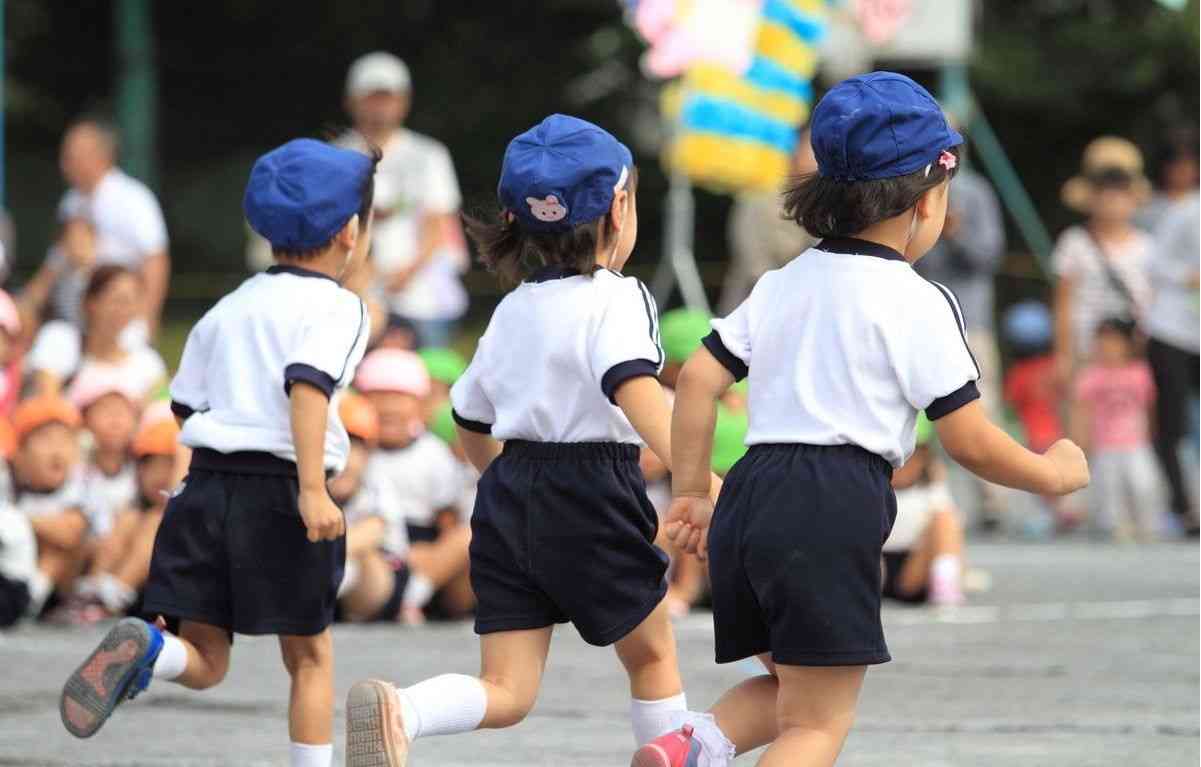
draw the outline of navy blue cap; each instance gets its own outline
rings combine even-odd
[[[940,107],[928,91],[908,77],[892,72],[880,71],[846,79],[829,91],[814,109],[811,125],[811,141],[821,176],[845,181],[872,180],[902,176],[920,170],[936,161],[942,151],[963,143],[963,137],[950,127]]]
[[[609,211],[616,192],[626,183],[633,164],[631,152],[608,132],[589,122],[569,116],[554,114],[512,140],[505,151],[498,191],[499,202],[504,210],[514,215],[524,229],[537,232],[560,232],[569,230],[579,224],[599,219]]]
[[[311,139],[295,139],[259,157],[251,171],[244,196],[243,207],[246,218],[252,229],[269,241],[274,248],[289,250],[309,250],[326,245],[361,208],[363,185],[373,170],[373,161],[367,155]]]

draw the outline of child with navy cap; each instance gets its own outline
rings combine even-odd
[[[819,172],[799,179],[784,195],[785,213],[821,241],[780,269],[763,275],[744,304],[719,321],[679,376],[672,427],[674,500],[667,522],[669,536],[710,560],[717,662],[726,663],[758,655],[770,672],[731,689],[709,712],[729,740],[722,741],[703,720],[659,739],[634,755],[636,767],[725,766],[734,755],[771,742],[758,765],[801,767],[833,764],[850,729],[867,666],[890,660],[880,621],[881,551],[897,512],[891,476],[914,450],[916,416],[924,410],[950,456],[988,481],[1041,493],[1064,494],[1087,484],[1089,472],[1081,450],[1069,441],[1058,442],[1042,455],[1031,453],[990,422],[979,402],[978,369],[967,345],[960,307],[948,289],[923,279],[911,267],[938,239],[945,219],[948,185],[958,162],[962,141],[927,90],[902,75],[877,71],[835,85],[815,108],[810,128]],[[749,377],[747,453],[728,474],[715,512],[708,473],[716,401],[735,381]]]
[[[481,676],[445,674],[402,689],[381,681],[360,682],[351,689],[347,702],[348,766],[405,765],[410,744],[415,738],[516,725],[535,702],[555,623],[571,621],[589,644],[613,645],[630,678],[634,737],[640,745],[673,728],[686,709],[665,600],[666,554],[652,544],[659,524],[638,465],[643,440],[670,467],[670,412],[658,376],[663,363],[655,303],[641,281],[621,274],[636,239],[635,170],[629,150],[604,130],[577,118],[554,115],[512,140],[505,153],[498,193],[502,211],[494,221],[468,219],[468,230],[487,265],[514,288],[498,306],[467,370],[451,388],[453,415],[465,453],[481,473],[472,521],[471,580],[478,602],[475,627],[482,640]]]
[[[60,701],[63,724],[76,737],[92,736],[120,703],[139,694],[156,677],[198,690],[217,685],[226,673],[233,633],[277,635],[292,684],[289,711],[292,767],[329,767],[332,758],[333,668],[331,624],[345,560],[344,519],[325,488],[327,478],[346,463],[350,439],[329,399],[350,381],[367,345],[369,324],[363,303],[338,280],[365,257],[372,207],[374,167],[380,158],[300,138],[259,157],[250,174],[243,208],[250,226],[271,243],[276,265],[249,279],[207,312],[190,332],[171,391],[171,408],[182,425],[181,442],[194,450],[188,475],[167,505],[155,542],[144,604],[144,613],[162,616],[157,626],[133,618],[119,622],[67,682]],[[168,620],[178,623],[177,635],[162,630]]]

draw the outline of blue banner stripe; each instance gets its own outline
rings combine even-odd
[[[764,19],[778,23],[793,31],[803,41],[812,45],[819,43],[824,37],[826,27],[823,19],[807,14],[784,0],[766,0],[762,14]]]
[[[683,130],[715,134],[764,144],[789,154],[794,151],[797,135],[796,127],[773,119],[734,102],[710,98],[702,95],[693,95],[686,100],[681,112],[680,121]]]
[[[768,58],[761,56],[755,56],[743,78],[749,85],[767,90],[779,92],[802,101],[809,102],[812,98],[812,86],[810,81],[802,78],[783,68]]]

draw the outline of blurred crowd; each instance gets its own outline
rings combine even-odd
[[[1081,218],[1060,234],[1050,263],[1055,285],[1042,296],[1000,307],[994,294],[1006,247],[1001,207],[987,179],[967,168],[954,177],[944,237],[917,270],[955,290],[964,311],[965,332],[981,369],[983,404],[1036,451],[1068,435],[1090,451],[1094,487],[1074,497],[1042,501],[1023,520],[1023,533],[1145,540],[1196,533],[1200,243],[1196,134],[1172,135],[1157,155],[1151,184],[1139,148],[1120,137],[1100,137],[1086,147],[1078,174],[1065,181],[1061,200]],[[154,536],[170,491],[184,479],[188,458],[166,400],[167,366],[154,347],[170,273],[166,225],[153,192],[117,167],[117,134],[104,120],[86,116],[71,125],[62,139],[61,170],[69,188],[56,211],[60,234],[40,267],[15,295],[0,295],[0,628],[30,616],[74,626],[138,611]],[[381,147],[370,265],[347,281],[367,301],[373,320],[373,344],[349,393],[335,403],[354,444],[346,471],[330,481],[330,493],[346,512],[348,561],[340,598],[341,620],[420,622],[469,615],[474,601],[468,577],[469,520],[477,477],[457,444],[448,393],[467,362],[452,346],[468,299],[460,278],[470,261],[459,222],[460,194],[450,154],[441,143],[405,128],[413,91],[409,71],[397,57],[377,51],[358,60],[348,73],[344,102],[354,128],[335,140],[344,145]],[[964,515],[987,527],[1005,523],[1014,501],[998,488],[966,479],[941,457],[931,426],[921,423],[915,456],[895,477],[899,514],[883,562],[885,594],[902,602],[962,602]],[[730,267],[720,304],[728,312],[744,298],[757,278],[813,244],[806,234],[778,216],[778,197],[770,194],[737,198],[730,219]],[[682,365],[710,330],[707,314],[678,308],[661,315],[665,387],[671,389]],[[712,468],[723,475],[745,451],[745,390],[734,387],[719,406]],[[704,566],[661,543],[672,555],[669,598],[676,616],[705,600]],[[666,468],[645,450],[643,468],[653,501],[665,512],[671,496]],[[247,255],[253,270],[270,265],[270,251],[252,237]],[[813,160],[803,139],[795,159],[796,173],[811,172]]]

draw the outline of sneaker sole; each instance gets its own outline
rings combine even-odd
[[[139,619],[124,619],[111,629],[98,646],[68,679],[64,686],[60,700],[60,717],[66,729],[77,738],[88,738],[96,733],[124,698],[130,685],[137,676],[138,662],[144,655],[151,641],[150,629]]]
[[[672,767],[667,753],[659,746],[653,744],[649,744],[640,748],[635,753],[632,758],[630,767]]]
[[[405,767],[407,760],[407,743],[396,741],[391,724],[399,714],[395,711],[394,699],[386,683],[374,680],[355,683],[348,694],[346,714],[347,718],[346,767]]]

